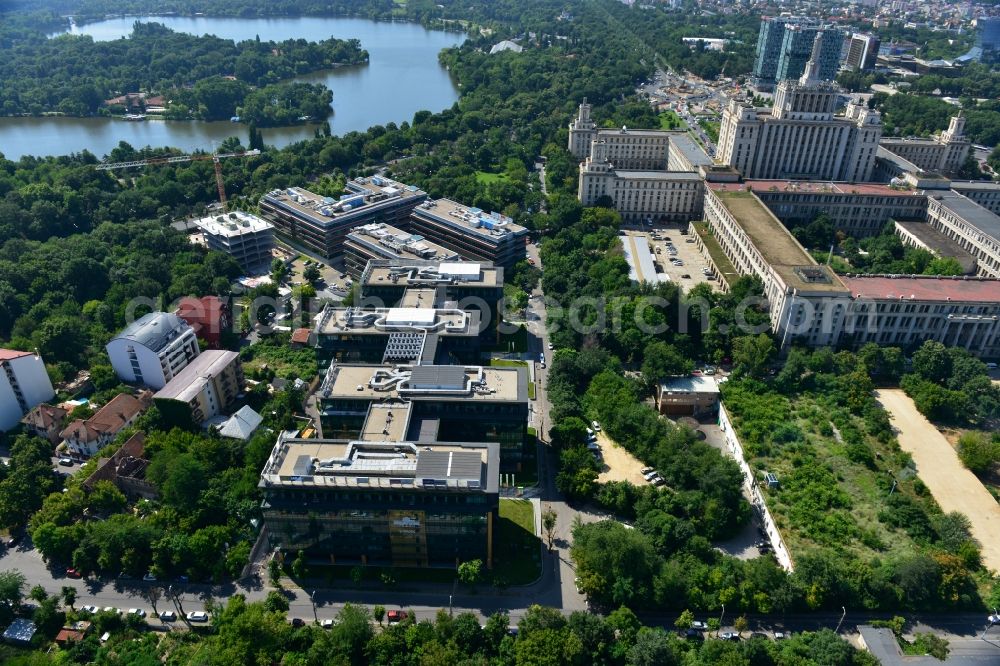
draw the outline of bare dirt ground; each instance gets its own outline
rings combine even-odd
[[[635,485],[643,486],[648,483],[643,477],[640,471],[644,466],[641,462],[624,449],[616,444],[602,431],[596,434],[604,461],[604,467],[597,480],[602,483],[613,481],[627,481]]]
[[[973,535],[981,545],[983,562],[989,569],[1000,570],[1000,518],[1000,506],[976,477],[962,465],[952,445],[915,407],[911,399],[900,389],[884,389],[877,391],[878,399],[890,414],[901,448],[912,455],[920,478],[927,485],[943,512],[959,511],[969,518]]]

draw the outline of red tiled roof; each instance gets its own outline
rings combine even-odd
[[[71,436],[86,441],[97,439],[100,433],[117,433],[131,419],[149,406],[150,398],[147,392],[138,398],[124,393],[117,396],[103,407],[88,420],[75,420],[59,435],[65,439]]]
[[[1000,302],[1000,280],[971,278],[971,279],[919,276],[893,278],[881,276],[839,276],[854,297],[879,299],[916,300],[970,302]]]
[[[306,344],[309,342],[309,338],[311,331],[309,328],[300,328],[295,330],[292,334],[291,338],[291,342],[296,343]]]
[[[4,361],[19,358],[25,356],[32,355],[33,352],[5,349],[0,349],[0,361]]]

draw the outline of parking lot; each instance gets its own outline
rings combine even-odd
[[[714,290],[719,290],[716,276],[709,277],[705,272],[709,269],[707,261],[703,257],[693,241],[693,236],[675,227],[668,228],[656,228],[647,231],[631,230],[623,231],[626,235],[646,237],[652,250],[654,263],[674,283],[682,287],[686,293],[698,283],[707,282],[712,285]]]

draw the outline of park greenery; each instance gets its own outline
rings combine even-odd
[[[333,626],[325,629],[310,622],[296,626],[288,621],[288,600],[274,591],[263,600],[251,602],[238,593],[223,603],[208,605],[211,625],[193,632],[142,632],[142,621],[108,612],[91,613],[75,609],[65,597],[48,596],[42,592],[33,596],[42,600],[34,615],[39,631],[35,640],[40,646],[49,643],[63,622],[85,619],[95,622],[95,628],[81,641],[28,656],[27,650],[0,646],[0,657],[5,663],[58,664],[256,664],[275,663],[326,666],[450,666],[454,664],[480,664],[484,666],[571,666],[597,664],[608,666],[708,666],[751,663],[778,666],[874,666],[875,660],[829,630],[799,633],[782,642],[756,637],[744,642],[684,639],[665,629],[644,626],[630,610],[622,608],[605,617],[577,611],[567,617],[554,609],[533,605],[518,624],[516,633],[506,613],[492,614],[483,625],[473,613],[450,614],[441,609],[434,619],[415,620],[411,611],[402,621],[383,624],[385,609],[348,604],[333,617]],[[0,596],[9,593],[19,604],[24,595],[24,580],[17,572],[0,572]],[[105,631],[111,633],[107,643],[98,639]],[[165,599],[159,607],[170,607]]]
[[[0,26],[0,43],[7,44],[0,66],[0,90],[4,91],[0,113],[7,115],[57,113],[79,116],[128,111],[121,105],[106,105],[104,101],[126,93],[144,92],[162,95],[168,105],[166,115],[171,118],[228,119],[240,109],[243,116],[261,126],[292,123],[302,114],[322,118],[329,114],[330,91],[321,86],[277,84],[299,75],[340,65],[366,63],[368,56],[357,40],[328,39],[316,43],[300,39],[277,42],[250,40],[237,43],[213,36],[196,36],[172,31],[160,24],[135,22],[131,36],[111,41],[94,41],[90,36],[63,35],[49,39],[45,30],[52,27],[52,20],[33,21],[19,17]],[[286,110],[281,113],[268,110],[264,101],[274,98],[279,91]]]
[[[990,381],[986,364],[960,347],[946,347],[937,341],[927,341],[913,354],[912,371],[900,381],[900,385],[913,400],[918,410],[930,420],[945,424],[970,425],[982,425],[1000,415],[1000,387]]]

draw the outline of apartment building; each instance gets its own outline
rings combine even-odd
[[[826,215],[837,229],[857,238],[879,234],[891,220],[924,220],[927,212],[927,198],[922,191],[896,188],[874,183],[854,183],[787,180],[748,180],[743,183],[787,226],[807,224],[821,214]]]
[[[528,229],[515,223],[511,218],[496,212],[487,213],[479,208],[466,206],[448,199],[439,199],[432,201],[425,201],[413,209],[406,227],[410,231],[420,235],[427,240],[456,252],[463,258],[474,261],[487,261],[508,269],[525,258]]]
[[[221,343],[222,334],[226,331],[233,331],[233,325],[231,309],[227,302],[216,296],[211,295],[199,298],[189,297],[182,298],[178,304],[175,314],[185,321],[193,330],[197,338],[205,341],[210,348],[218,348]]]
[[[963,166],[971,149],[971,142],[964,134],[965,118],[960,114],[951,118],[948,129],[931,138],[897,137],[884,137],[879,141],[879,145],[915,166],[918,170],[946,174],[957,173]]]
[[[132,425],[151,404],[151,393],[143,390],[136,396],[125,393],[117,395],[88,419],[78,419],[70,423],[60,434],[68,450],[77,456],[87,458],[95,455],[104,447],[113,442],[119,432]]]
[[[55,393],[41,357],[37,353],[6,349],[0,349],[0,431],[7,431],[17,426],[25,415],[36,406],[51,399]]]
[[[160,389],[201,353],[195,332],[185,321],[175,314],[162,312],[151,312],[133,322],[105,346],[116,375],[124,382],[140,384],[156,390]]]
[[[23,426],[26,433],[48,440],[53,445],[58,444],[60,440],[59,434],[62,430],[68,411],[58,406],[54,406],[47,403],[41,403],[29,411],[21,420]]]
[[[347,193],[338,198],[322,196],[301,188],[290,188],[272,191],[262,197],[259,204],[262,217],[273,223],[281,234],[326,258],[342,255],[347,234],[356,227],[373,223],[383,223],[404,228],[411,210],[427,198],[426,193],[414,186],[403,184],[381,176],[354,179],[346,183]]]
[[[432,446],[382,438],[371,440],[296,439],[281,437],[277,442],[261,474],[262,512],[270,547],[290,552],[300,550],[328,558],[332,564],[386,565],[411,567],[456,566],[476,558],[492,569],[499,500],[499,449],[496,443],[436,443]],[[382,410],[390,416],[397,411]]]
[[[373,223],[355,228],[345,237],[344,250],[346,271],[354,278],[358,278],[371,259],[445,261],[454,261],[460,259],[458,253],[428,240],[421,235],[413,234],[383,223]]]
[[[274,247],[274,225],[252,214],[241,211],[231,211],[222,215],[206,217],[195,221],[195,225],[200,231],[208,248],[226,253],[234,258],[244,269],[257,268],[268,265],[272,262],[272,251]]]
[[[872,71],[875,67],[880,45],[880,40],[878,36],[866,33],[853,33],[849,41],[844,65],[847,69],[855,71]]]
[[[205,350],[152,397],[165,418],[179,425],[200,424],[228,411],[233,407],[245,384],[241,363],[237,352],[218,350]]]
[[[960,245],[963,249],[975,258],[977,275],[987,277],[1000,278],[1000,216],[979,205],[957,192],[946,191],[931,193],[928,197],[928,208],[927,221],[931,228]]]

